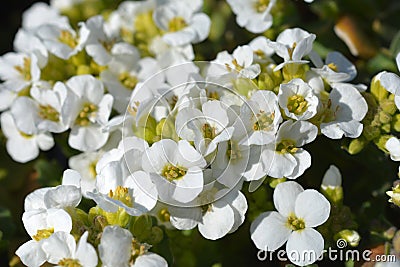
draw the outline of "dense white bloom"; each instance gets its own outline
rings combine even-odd
[[[314,95],[312,88],[306,83],[301,79],[296,78],[285,84],[281,84],[279,89],[278,100],[280,107],[285,111],[285,115],[292,119],[299,120],[307,120],[313,117],[317,113],[317,109],[319,102],[318,97]]]
[[[150,173],[151,178],[156,185],[160,199],[167,202],[174,201],[185,203],[190,202],[199,195],[203,188],[203,169],[206,165],[206,162],[202,155],[193,148],[187,140],[182,140],[177,143],[169,139],[164,139],[155,143],[148,149],[144,153],[142,159],[142,166],[144,171]]]
[[[244,144],[251,145],[264,145],[273,142],[279,125],[282,120],[277,97],[272,91],[261,90],[255,92],[247,103],[243,104],[241,108],[239,120],[245,125],[248,133],[246,139],[242,141]]]
[[[81,75],[70,78],[65,84],[67,88],[71,93],[67,96],[66,102],[62,110],[62,116],[64,120],[71,128],[71,132],[69,136],[68,142],[71,147],[83,151],[94,151],[102,147],[108,139],[109,133],[102,130],[102,128],[107,122],[112,109],[113,97],[108,94],[104,95],[104,88],[102,82],[89,75]]]
[[[315,190],[311,189],[304,190],[297,182],[289,181],[277,185],[274,192],[273,198],[276,211],[262,213],[251,225],[251,237],[258,249],[268,251],[275,251],[287,242],[286,247],[286,254],[292,263],[302,266],[308,265],[316,261],[323,252],[324,244],[324,240],[321,234],[312,228],[322,224],[329,218],[330,210],[330,204],[324,196]]]
[[[202,236],[208,239],[215,240],[221,238],[227,234],[236,231],[240,225],[244,222],[245,216],[247,209],[247,202],[245,197],[240,191],[227,189],[218,190],[218,189],[214,187],[214,183],[209,183],[205,189],[193,202],[189,203],[192,207],[182,207],[172,206],[168,208],[170,214],[170,220],[173,226],[181,230],[188,230],[197,227]]]
[[[61,25],[45,24],[40,26],[36,31],[37,36],[41,39],[48,51],[60,58],[65,59],[69,59],[70,57],[75,55],[83,49],[90,34],[90,31],[85,27],[80,27],[79,31],[75,32],[67,22],[65,25]]]
[[[25,228],[27,232],[33,239],[23,244],[17,249],[16,253],[24,264],[28,266],[37,267],[41,266],[47,259],[47,255],[42,248],[43,241],[48,238],[54,233],[59,232],[64,232],[69,233],[72,229],[72,222],[71,218],[67,212],[61,209],[37,209],[24,212],[22,219]]]
[[[43,2],[38,2],[33,4],[30,8],[25,11],[22,16],[22,28],[29,30],[34,30],[38,27],[45,24],[49,24],[62,26],[68,23],[68,18],[65,16],[61,16],[59,11],[56,9]]]
[[[62,120],[61,111],[67,96],[67,91],[63,83],[57,82],[53,89],[40,89],[34,86],[31,90],[31,94],[32,98],[22,96],[16,99],[11,108],[11,112],[15,120],[17,127],[22,131],[26,133],[33,133],[36,129],[45,132],[47,131],[57,133],[65,131],[69,126]]]
[[[19,130],[16,125],[14,120],[10,112],[3,112],[1,115],[1,128],[4,134],[7,138],[6,148],[8,153],[15,161],[23,163],[27,162],[36,158],[39,154],[40,150],[44,150],[45,151],[51,149],[54,145],[54,141],[52,136],[48,133],[41,133],[36,131],[31,134],[26,134]]]
[[[103,231],[100,243],[98,248],[101,261],[104,267],[112,267],[117,266],[122,267],[135,266],[139,267],[144,266],[167,267],[168,265],[164,258],[154,253],[148,252],[149,245],[145,244],[141,244],[134,239],[130,231],[116,226],[106,226]]]
[[[343,137],[358,138],[361,134],[363,129],[363,125],[360,121],[364,118],[368,110],[368,106],[366,101],[355,87],[349,84],[335,84],[329,96],[329,99],[324,111],[322,111],[322,122],[320,126],[321,133],[332,139],[339,139]]]
[[[357,71],[354,65],[346,58],[339,52],[334,51],[328,53],[325,60],[325,65],[322,61],[318,54],[314,53],[310,53],[310,57],[314,64],[318,68],[312,68],[312,70],[318,74],[329,83],[347,82],[352,80],[357,76]]]
[[[253,55],[254,57],[253,49],[247,45],[237,47],[233,52],[232,55],[225,51],[218,53],[216,59],[211,63],[218,63],[216,64],[210,64],[210,65],[207,71],[208,76],[219,76],[231,72],[236,73],[245,78],[252,79],[256,77],[260,74],[261,70],[259,64],[253,64]]]
[[[101,72],[100,77],[109,92],[114,98],[114,108],[122,113],[126,111],[130,97],[137,84],[144,81],[160,70],[158,63],[155,59],[148,57],[140,59],[139,53],[135,47],[127,45],[116,45],[113,50],[114,50],[113,58],[108,65],[108,69]],[[154,79],[156,79],[162,76],[155,76]]]
[[[35,54],[32,53],[30,54],[10,52],[0,57],[0,65],[2,66],[0,69],[0,79],[4,81],[1,87],[15,93],[16,98],[16,94],[29,87],[33,84],[39,81],[41,72],[38,64],[38,60]]]
[[[229,5],[231,6],[232,10],[236,15],[236,21],[238,25],[245,28],[249,31],[253,33],[261,33],[269,29],[272,25],[273,19],[270,13],[271,10],[275,4],[277,0],[251,0],[247,1],[235,0],[228,0]]]
[[[268,41],[268,45],[275,50],[276,54],[284,59],[284,62],[275,67],[275,71],[280,69],[287,64],[291,63],[302,64],[309,62],[301,59],[311,52],[313,43],[316,37],[315,34],[311,34],[299,28],[294,28],[292,29],[287,29],[280,33],[276,40],[276,42]]]
[[[92,191],[95,187],[97,173],[96,169],[96,165],[100,158],[104,153],[102,150],[97,152],[86,152],[70,157],[68,163],[69,167],[74,170],[80,173],[81,177],[82,177],[81,182],[81,190],[83,195],[86,196],[86,191]]]
[[[175,126],[178,136],[188,141],[194,141],[195,147],[202,155],[206,156],[213,152],[217,147],[218,143],[229,140],[233,131],[233,127],[229,126],[229,120],[227,107],[222,102],[215,100],[206,102],[202,106],[202,110],[191,108],[185,108],[179,111],[175,122]]]
[[[66,232],[56,232],[48,238],[44,240],[42,246],[43,250],[47,255],[47,260],[49,263],[56,264],[59,266],[78,266],[93,267],[97,266],[98,260],[97,254],[95,249],[92,245],[87,242],[88,232],[85,232],[80,238],[77,245],[74,237],[70,234]]]
[[[280,178],[285,177],[290,179],[294,179],[302,175],[306,169],[311,166],[311,156],[307,151],[301,148],[304,145],[313,141],[316,137],[318,133],[318,128],[314,125],[306,121],[296,121],[288,120],[281,125],[278,131],[275,142],[265,145],[261,154],[262,162],[264,167],[264,171],[270,176],[276,178]]]
[[[381,84],[386,90],[395,95],[395,103],[398,109],[400,109],[400,78],[397,74],[384,71],[384,72],[380,73],[380,79],[379,79]],[[400,52],[396,57],[397,68],[400,70]]]
[[[156,8],[153,14],[153,18],[157,26],[162,30],[166,32],[162,37],[164,41],[174,46],[185,45],[191,43],[197,43],[206,39],[209,33],[211,24],[210,18],[205,13],[195,13],[192,7],[188,6],[186,2],[178,1],[174,1],[160,6]]]
[[[268,63],[274,61],[270,58],[275,52],[273,49],[268,46],[268,42],[266,37],[262,36],[259,36],[255,38],[248,44],[252,49],[254,54],[254,62],[258,62],[263,64]]]

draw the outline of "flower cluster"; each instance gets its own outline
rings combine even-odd
[[[173,0],[123,1],[117,9],[104,16],[93,16],[74,24],[65,15],[78,1],[52,1],[51,5],[35,4],[23,15],[23,26],[18,32],[14,41],[15,51],[0,57],[0,91],[1,127],[7,139],[7,151],[15,161],[26,162],[35,159],[41,150],[49,150],[55,145],[53,135],[67,140],[68,146],[81,153],[69,158],[69,170],[65,171],[62,184],[56,187],[38,189],[26,197],[23,221],[26,230],[32,239],[21,246],[16,253],[25,265],[41,266],[44,262],[64,266],[167,266],[167,260],[149,250],[162,241],[164,229],[192,230],[196,228],[205,239],[216,240],[234,232],[245,222],[248,205],[245,189],[253,191],[262,186],[265,179],[274,180],[273,202],[277,211],[262,212],[253,222],[250,231],[255,246],[262,250],[276,250],[286,243],[286,251],[314,251],[313,257],[308,260],[290,259],[293,263],[303,266],[315,262],[322,254],[325,238],[331,239],[340,232],[318,231],[314,228],[329,222],[330,213],[344,211],[340,171],[335,167],[330,168],[322,184],[321,193],[313,189],[304,189],[296,180],[311,166],[312,158],[306,147],[318,137],[333,139],[352,138],[358,142],[368,130],[364,128],[370,104],[365,85],[351,83],[358,73],[355,66],[339,52],[329,52],[324,61],[312,48],[317,36],[299,28],[285,29],[273,41],[261,35],[231,52],[222,50],[211,62],[196,62],[192,45],[203,41],[208,37],[211,25],[210,18],[202,11],[203,1]],[[263,32],[273,24],[270,12],[276,1],[228,1],[240,25],[255,33]],[[384,73],[378,76],[381,85],[394,95],[392,102],[399,106],[400,89],[396,74]],[[385,145],[394,160],[400,160],[400,141],[393,136]],[[399,189],[397,185],[390,194],[393,203],[399,204]],[[78,207],[82,198],[93,200],[87,211]]]

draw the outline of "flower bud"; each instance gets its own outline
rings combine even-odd
[[[359,243],[361,238],[357,231],[353,230],[345,229],[336,234],[334,238],[337,240],[342,239],[346,241],[350,246],[354,247],[358,246]]]

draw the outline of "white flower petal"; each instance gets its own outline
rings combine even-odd
[[[300,231],[294,231],[290,236],[287,243],[286,248],[286,252],[289,259],[293,263],[297,265],[302,266],[308,265],[313,263],[319,258],[323,251],[324,245],[324,240],[321,234],[315,230],[311,228],[307,228]]]
[[[274,192],[273,197],[275,207],[281,215],[286,216],[286,217],[290,215],[295,211],[295,206],[296,200],[299,194],[305,190],[301,187],[301,185],[293,181],[287,181],[289,182],[284,182],[277,185]]]
[[[288,239],[292,230],[286,226],[287,219],[281,215],[277,212],[273,211],[274,212],[266,212],[261,214],[252,222],[250,230],[251,234],[251,238],[258,249],[266,251],[274,251],[282,246]]]
[[[298,217],[303,219],[306,227],[314,227],[318,226],[322,224],[329,218],[330,210],[330,203],[322,194],[315,190],[311,189],[308,189],[303,192],[299,194],[296,200],[295,207],[295,215]]]

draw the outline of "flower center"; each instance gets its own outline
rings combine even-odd
[[[253,130],[258,131],[262,130],[265,131],[269,131],[273,128],[273,124],[275,116],[275,114],[274,113],[268,114],[264,112],[266,111],[261,110],[260,111],[256,116],[257,120],[254,124],[253,126]]]
[[[213,100],[219,100],[220,98],[220,97],[217,91],[210,91],[206,89],[206,91],[208,99]]]
[[[302,114],[306,111],[308,107],[308,103],[302,95],[293,95],[288,98],[288,100],[287,107],[289,111],[289,112],[293,113],[297,115],[301,115]]]
[[[184,19],[185,18],[181,17],[177,16],[179,17],[175,17],[169,21],[169,23],[168,28],[170,32],[175,32],[179,31],[188,26],[188,25]]]
[[[137,258],[142,255],[146,253],[151,247],[151,245],[145,243],[141,243],[136,240],[137,239],[132,239],[132,245],[131,252],[132,250],[131,261],[130,259],[131,265],[129,266],[132,266]]]
[[[77,119],[76,118],[75,124],[82,126],[86,126],[89,125],[90,121],[90,117],[93,117],[98,109],[94,104],[90,103],[86,103],[80,112]]]
[[[288,227],[294,231],[298,231],[304,229],[305,229],[305,223],[303,219],[297,217],[293,214],[288,217],[287,222]]]
[[[39,105],[39,115],[42,119],[57,122],[59,121],[59,112],[49,105]]]
[[[64,44],[70,47],[70,48],[74,48],[76,47],[78,43],[72,34],[72,33],[66,30],[62,30],[60,33],[60,36],[58,38],[59,41]]]
[[[295,145],[295,141],[291,140],[281,140],[281,142],[276,145],[276,151],[279,153],[284,154],[288,153],[292,154],[296,153],[298,149]]]
[[[22,66],[14,66],[14,69],[18,71],[24,79],[25,80],[29,81],[32,79],[31,72],[31,59],[27,57],[24,57]]]
[[[292,45],[292,47],[287,48],[290,59],[291,61],[292,59],[293,54],[295,47],[296,49],[297,44],[295,41]]]
[[[117,186],[117,187],[114,191],[110,190],[108,196],[123,203],[129,207],[132,207],[132,199],[129,193],[129,189],[125,187],[119,186]]]
[[[83,267],[79,262],[78,260],[74,259],[66,258],[61,259],[58,263],[57,262],[58,266],[73,267]]]
[[[161,209],[158,213],[158,218],[163,222],[169,222],[170,220],[170,214],[167,208],[165,208]]]
[[[36,236],[35,234],[32,238],[37,241],[38,241],[49,238],[54,232],[54,228],[50,228],[46,229],[43,229],[37,230]]]
[[[202,126],[202,130],[204,139],[208,139],[210,140],[214,139],[216,135],[216,131],[215,127],[213,127],[209,124],[207,123]]]
[[[136,76],[133,76],[126,72],[124,72],[119,75],[119,81],[128,89],[133,90],[137,84],[138,82],[138,80]]]
[[[91,162],[89,166],[89,171],[90,175],[94,180],[97,175],[96,169],[97,161],[92,161],[94,162]]]
[[[170,181],[179,179],[186,175],[186,169],[182,167],[171,165],[173,164],[168,164],[166,165],[165,165],[161,173],[166,179]]]
[[[233,141],[229,141],[231,142],[228,142],[228,147],[226,152],[227,156],[230,160],[234,160],[242,158],[242,155],[240,149],[239,151],[238,143]]]
[[[329,63],[327,66],[332,70],[336,72],[338,71],[338,69],[337,65],[333,63]]]
[[[270,1],[271,0],[259,0],[259,1],[255,3],[255,8],[258,13],[262,13],[263,12],[268,8]]]

